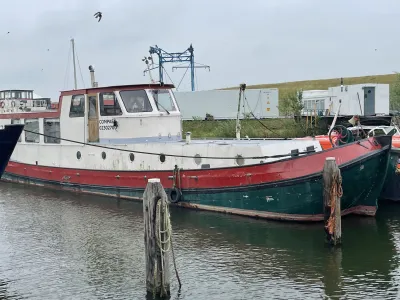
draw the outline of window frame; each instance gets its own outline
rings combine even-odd
[[[98,96],[99,102],[99,108],[100,116],[119,116],[123,114],[121,105],[119,102],[119,100],[115,92],[113,91],[109,92],[100,92]],[[105,108],[103,96],[105,94],[112,94],[114,97],[114,112],[119,109],[119,113],[109,114],[104,114],[105,112]],[[116,103],[117,105],[119,107],[116,107]],[[108,104],[107,106],[109,106]]]
[[[72,118],[77,118],[84,117],[85,115],[85,108],[86,104],[85,103],[85,98],[86,100],[85,94],[78,94],[76,95],[72,95],[71,100],[69,112],[69,117]],[[74,99],[79,97],[82,99],[83,98],[83,106],[82,104],[82,100],[80,106],[82,107],[82,111],[78,113],[80,114],[78,115],[73,115],[76,114],[74,111],[72,115],[71,115]]]
[[[118,92],[119,95],[121,99],[125,109],[128,114],[143,114],[154,113],[155,110],[154,103],[152,103],[151,99],[145,89],[132,89],[128,90],[122,90]],[[150,110],[149,110],[138,112],[133,111],[130,109],[128,109],[123,96],[124,95],[122,94],[128,92],[141,92],[144,94],[139,96],[145,96],[145,102],[147,99],[148,103],[148,107],[152,109]]]
[[[47,144],[53,144],[57,145],[61,144],[61,125],[60,118],[43,118],[43,131],[44,143]],[[59,123],[59,127],[58,136],[59,139],[55,139],[58,141],[54,142],[50,142],[46,141],[46,134],[47,136],[46,129],[46,121],[50,121],[48,120],[54,121]]]
[[[29,123],[33,123],[35,120],[37,123],[38,127],[38,133],[36,134],[38,137],[38,141],[28,141],[27,138],[28,135],[31,134],[33,135],[35,133],[25,132],[25,139],[24,139],[26,143],[32,143],[36,144],[40,143],[40,125],[39,118],[29,118],[31,119],[26,119],[24,120],[25,128],[26,130],[27,126],[25,126]],[[26,134],[27,133],[29,134]]]
[[[170,90],[166,89],[157,89],[157,88],[149,90],[149,95],[150,93],[153,99],[154,103],[154,104],[158,112],[166,112],[163,108],[158,106],[159,100],[158,102],[158,96],[156,101],[156,99],[154,91],[161,91],[161,94],[168,94],[170,102],[174,108],[175,109],[170,109],[166,107],[166,109],[170,112],[178,112],[179,110],[176,103],[174,98]],[[160,93],[156,94],[159,95]]]

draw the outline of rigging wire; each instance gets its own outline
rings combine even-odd
[[[186,69],[186,70],[183,75],[180,81],[176,90],[178,91],[179,87],[181,84],[189,68],[189,65]]]
[[[76,50],[76,46],[75,49],[75,51],[77,60],[80,73],[84,89],[86,86],[82,73],[82,71],[80,65],[78,54]]]
[[[173,81],[164,67],[163,65],[162,67],[163,69],[167,75],[173,85],[175,85],[173,82]]]
[[[24,129],[24,131],[33,134],[39,135],[50,138],[62,141],[65,141],[86,146],[90,146],[99,148],[104,149],[120,151],[125,152],[141,154],[158,156],[163,155],[166,157],[189,158],[198,158],[195,156],[186,155],[172,154],[158,153],[142,151],[132,150],[128,149],[116,148],[106,146],[76,141],[74,140],[57,137]],[[285,154],[265,156],[241,157],[243,159],[258,159],[279,158],[290,157],[291,153],[289,154]],[[228,157],[224,156],[220,157],[206,156],[202,156],[202,158],[207,159],[230,159],[235,160],[239,157]],[[304,154],[315,153],[315,150],[311,150],[309,151],[299,152],[298,155]]]

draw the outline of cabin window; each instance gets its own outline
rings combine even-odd
[[[11,119],[11,124],[21,124],[21,120],[19,119]],[[18,142],[20,142],[23,140],[21,138],[22,132],[18,140]]]
[[[153,90],[151,91],[153,98],[154,96],[155,103],[159,111],[176,111],[176,108],[170,92],[168,91],[170,90],[162,89],[156,89],[158,90]]]
[[[71,118],[76,117],[84,117],[85,101],[85,96],[83,95],[73,95],[71,101],[70,111],[69,115]]]
[[[40,139],[39,133],[39,123],[38,119],[25,119],[25,129],[24,127],[25,133],[25,142],[35,143],[39,143]]]
[[[126,91],[120,91],[120,95],[127,111],[129,113],[131,113],[152,112],[153,110],[150,103],[145,90],[130,90]]]
[[[122,115],[122,111],[120,107],[119,103],[114,92],[109,92],[105,93],[100,93],[99,97],[100,101],[100,115],[103,116],[111,116]]]
[[[60,120],[58,119],[44,119],[43,122],[44,142],[44,143],[59,144],[60,144]]]

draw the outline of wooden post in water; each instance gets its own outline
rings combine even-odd
[[[146,284],[147,292],[152,294],[157,297],[170,297],[170,291],[169,260],[167,253],[169,245],[170,233],[168,227],[169,221],[164,218],[169,218],[169,214],[165,215],[165,206],[167,203],[167,196],[158,178],[149,179],[143,196],[144,230],[145,255],[146,265]]]
[[[330,244],[337,245],[341,243],[341,211],[342,181],[341,174],[340,170],[337,165],[334,157],[327,157],[324,165],[323,174],[323,193],[324,201],[324,225],[325,231],[327,235],[327,239]]]

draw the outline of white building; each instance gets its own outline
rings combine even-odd
[[[315,113],[321,115],[334,115],[339,107],[339,101],[341,101],[340,115],[352,115],[369,116],[378,114],[379,115],[389,115],[389,84],[378,84],[366,83],[368,84],[347,85],[334,87],[330,87],[328,90],[312,91],[303,91],[303,98],[304,108],[302,114],[305,115],[314,115]]]
[[[304,116],[308,112],[309,116],[315,109],[316,113],[325,111],[325,103],[329,98],[329,91],[327,90],[305,90],[307,91],[303,91],[302,96],[304,108],[303,111]]]
[[[239,92],[239,88],[236,90],[213,90],[189,92],[173,92],[180,108],[183,120],[192,120],[198,118],[205,119],[206,114],[211,114],[216,119],[236,119],[238,106]],[[278,103],[279,95],[277,87],[272,89],[246,89],[244,93],[246,98],[241,100],[240,114],[240,118],[244,118],[244,115],[249,115],[250,111],[258,118],[274,118],[279,116]],[[249,118],[252,118],[251,113]]]

